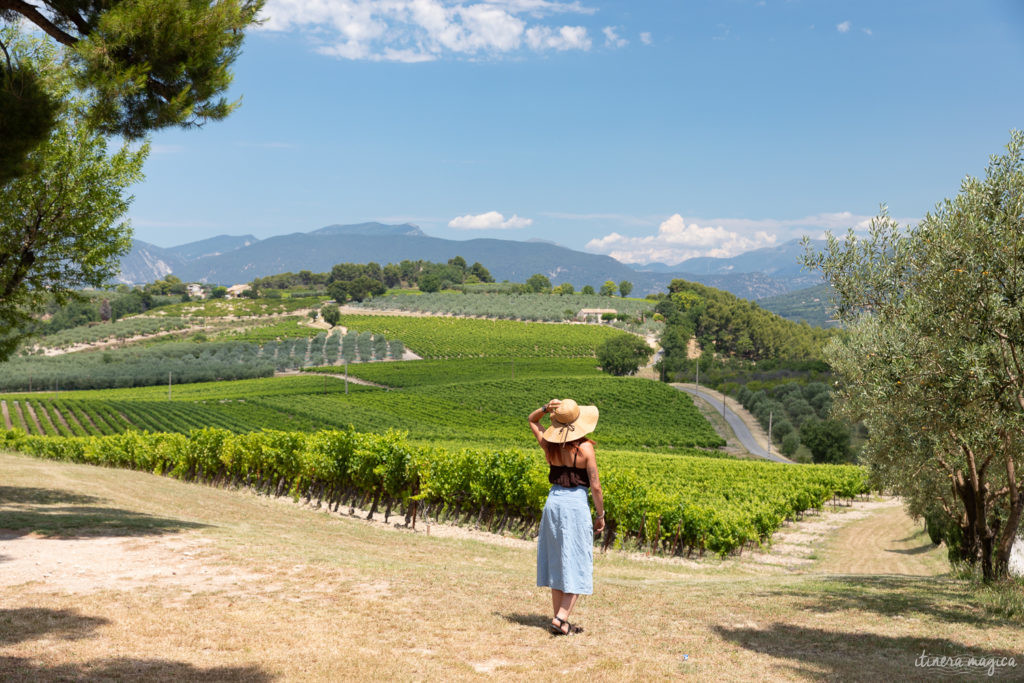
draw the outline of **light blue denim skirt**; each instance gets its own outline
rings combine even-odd
[[[574,594],[593,594],[593,528],[588,499],[588,488],[581,486],[569,488],[552,485],[543,511],[538,538],[537,574],[537,586],[551,588]]]

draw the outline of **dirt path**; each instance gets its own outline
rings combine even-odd
[[[911,519],[898,499],[888,499],[869,515],[839,530],[821,550],[822,560],[813,568],[824,573],[847,574],[893,574],[919,576],[935,576],[947,573],[949,569],[945,547],[935,547],[920,525]]]
[[[274,377],[299,376],[299,375],[312,377],[319,376],[341,380],[346,380],[351,383],[375,387],[385,389],[393,389],[385,385],[379,384],[350,375],[346,376],[342,371],[337,374],[320,372],[316,373],[305,373],[297,371],[274,372]]]
[[[6,429],[12,429],[12,424],[8,406],[8,405],[5,399],[4,401],[0,401],[0,410],[2,410],[2,414],[4,423]]]

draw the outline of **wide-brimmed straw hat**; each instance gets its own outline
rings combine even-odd
[[[547,442],[562,443],[578,439],[594,431],[598,422],[599,412],[597,406],[579,406],[575,400],[569,399],[563,399],[560,404],[550,415],[550,427],[543,433],[543,437]]]

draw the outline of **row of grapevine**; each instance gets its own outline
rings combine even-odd
[[[255,397],[302,394],[345,393],[344,384],[313,375],[294,375],[288,376],[183,384],[174,383],[171,393],[172,401],[208,401],[242,399]],[[168,388],[166,384],[154,386],[68,392],[53,394],[36,392],[32,394],[0,394],[0,400],[59,399],[73,402],[91,400],[163,401],[168,399]],[[379,391],[375,388],[350,384],[349,391]],[[334,368],[334,373],[338,373],[339,368]]]
[[[356,364],[349,369],[349,374],[355,377],[393,388],[402,388],[438,384],[459,384],[468,382],[536,377],[555,378],[573,376],[597,376],[602,375],[594,358],[571,359],[555,358],[470,358],[449,360],[414,360],[401,363]],[[338,373],[337,367],[304,368],[305,372]]]
[[[626,333],[609,327],[578,324],[543,324],[498,320],[485,320],[468,318],[367,315],[341,315],[340,324],[351,330],[379,334],[391,339],[400,339],[412,350],[422,357],[435,359],[486,357],[523,358],[532,357],[594,357],[598,346],[608,338]]]
[[[212,402],[99,400],[91,399],[57,400],[53,399],[3,400],[7,408],[11,427],[27,434],[42,436],[80,436],[111,435],[133,430],[186,433],[194,429],[210,426],[237,432],[256,431],[272,426],[311,431],[334,423],[321,421],[312,416],[291,410],[286,401],[279,409],[242,399]]]
[[[277,496],[286,493],[333,506],[370,504],[370,517],[383,505],[387,514],[399,509],[414,520],[421,505],[435,517],[472,516],[480,523],[499,529],[515,524],[526,533],[537,524],[548,486],[543,461],[536,451],[480,449],[455,450],[414,444],[397,431],[371,435],[350,430],[311,433],[267,431],[236,435],[226,430],[206,428],[185,435],[130,432],[118,436],[75,438],[26,436],[18,431],[6,431],[2,446],[39,457],[148,471],[192,481],[246,485]],[[713,552],[724,555],[751,543],[765,542],[785,519],[822,505],[835,496],[852,497],[866,491],[866,471],[848,466],[796,467],[776,464],[695,458],[664,458],[660,464],[651,455],[645,468],[606,466],[603,478],[610,542],[620,544],[628,538],[668,553]],[[680,462],[690,476],[681,476]]]
[[[574,319],[581,309],[611,309],[634,317],[651,316],[655,303],[649,300],[577,294],[567,295],[557,295],[533,293],[514,294],[508,293],[474,293],[434,292],[414,296],[400,293],[371,299],[356,305],[374,309],[410,311],[433,314],[556,322]]]
[[[598,407],[602,416],[595,437],[601,445],[628,448],[715,448],[725,444],[696,408],[688,395],[662,384],[594,373],[575,376],[560,376],[547,358],[522,363],[518,378],[473,380],[471,370],[480,369],[483,376],[508,370],[500,362],[475,359],[453,363],[446,383],[429,383],[416,373],[410,386],[394,392],[348,383],[332,377],[303,376],[176,386],[171,391],[174,400],[167,401],[167,387],[78,393],[64,400],[65,405],[77,405],[110,430],[141,429],[182,432],[204,426],[220,426],[236,431],[293,425],[304,431],[322,426],[377,431],[393,428],[407,430],[413,439],[528,445],[532,438],[524,423],[526,415],[552,398],[569,398]],[[381,368],[415,366],[432,360],[376,365]],[[110,421],[93,413],[103,407],[116,411]],[[33,433],[44,433],[32,426],[12,421],[12,425]],[[266,412],[248,414],[242,406],[266,408]],[[348,372],[359,375],[361,366],[352,365]],[[554,361],[575,368],[579,362]],[[99,426],[87,433],[109,433]],[[41,403],[51,400],[37,397],[26,397]],[[447,366],[434,367],[440,375]],[[583,368],[594,361],[581,361]]]

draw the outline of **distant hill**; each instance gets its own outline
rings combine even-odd
[[[137,284],[151,282],[164,277],[168,274],[184,266],[187,261],[172,250],[159,247],[140,240],[133,240],[132,250],[122,259],[118,276],[114,278],[114,282],[126,284]]]
[[[387,264],[407,259],[443,262],[459,254],[470,263],[480,261],[497,280],[524,281],[537,272],[546,275],[555,285],[568,281],[578,288],[588,284],[597,288],[606,280],[633,282],[635,296],[664,290],[673,278],[692,280],[753,300],[791,291],[807,284],[805,278],[723,267],[705,269],[713,272],[697,273],[681,270],[657,272],[641,271],[607,256],[585,253],[547,242],[492,239],[449,240],[428,236],[414,224],[386,225],[377,222],[352,225],[331,225],[306,233],[295,233],[259,240],[250,236],[220,236],[164,250],[137,240],[131,254],[123,260],[120,282],[148,283],[171,272],[182,280],[231,285],[282,272],[308,270],[321,273],[342,262]]]
[[[806,279],[813,285],[821,282],[820,274],[804,270],[798,259],[806,252],[799,239],[794,239],[777,246],[761,248],[727,258],[705,257],[692,258],[670,267],[677,272],[686,272],[700,275],[719,274],[752,273],[757,272],[780,277]],[[826,243],[822,240],[811,240],[812,249],[821,250]]]
[[[761,307],[791,321],[804,321],[812,325],[820,327],[833,327],[838,324],[830,317],[828,310],[828,303],[832,288],[826,284],[822,284],[792,292],[762,299],[757,302]]]
[[[411,224],[389,225],[374,222],[346,225],[333,224],[313,231],[307,234],[317,235],[364,236],[368,235],[377,236],[404,236],[427,237],[419,227]]]
[[[220,235],[214,237],[170,248],[168,250],[179,256],[186,262],[208,256],[215,256],[248,246],[260,241],[252,235],[236,236]]]

